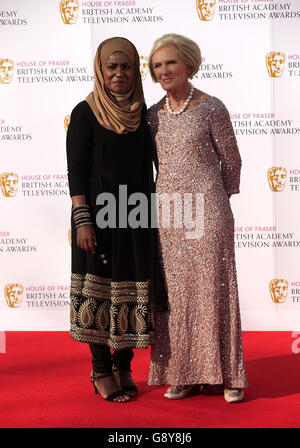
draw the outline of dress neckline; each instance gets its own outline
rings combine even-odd
[[[182,113],[178,115],[174,115],[167,113],[169,112],[162,109],[164,108],[160,108],[158,111],[158,113],[162,112],[161,113],[169,115],[171,117],[179,117],[186,113],[191,112],[197,109],[205,103],[210,99],[213,98],[212,96],[208,95],[203,101],[191,109],[188,109],[182,112]],[[160,101],[165,100],[165,96],[164,98]]]

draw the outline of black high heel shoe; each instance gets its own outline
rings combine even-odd
[[[124,392],[125,391],[120,389],[120,390],[114,392],[110,394],[105,398],[102,395],[100,391],[100,394],[104,400],[117,403],[125,403],[129,401],[130,399],[129,395]],[[95,375],[93,371],[92,370],[90,377],[91,382],[93,383],[95,394],[98,394],[98,389],[96,385],[96,380],[97,380],[110,376],[114,376],[111,373],[102,375],[101,374]],[[129,398],[124,401],[117,401],[114,399],[119,397],[127,397]]]
[[[120,377],[118,378],[114,375],[117,382],[124,392],[128,394],[131,398],[137,395],[138,391],[137,387],[134,385],[123,385],[121,381]],[[131,369],[119,369],[115,366],[113,366],[112,371],[113,369],[113,373],[124,371],[132,372],[131,371]]]

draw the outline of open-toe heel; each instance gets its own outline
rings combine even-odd
[[[136,386],[137,385],[126,385],[122,384],[121,378],[119,376],[118,383],[119,385],[125,393],[127,393],[130,397],[134,397],[137,394],[138,390]],[[126,371],[131,373],[131,369],[119,369],[115,366],[113,366],[113,373],[122,372],[122,371]]]
[[[128,394],[124,393],[124,390],[121,390],[121,389],[110,394],[106,397],[104,398],[96,385],[96,381],[113,375],[112,373],[101,375],[95,375],[93,371],[92,370],[90,377],[90,379],[92,383],[94,388],[95,394],[98,394],[98,390],[100,394],[104,400],[112,402],[120,403],[124,403],[128,402],[130,398]],[[122,401],[118,401],[114,399],[119,398],[120,397],[129,398]]]

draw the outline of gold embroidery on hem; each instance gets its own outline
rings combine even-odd
[[[74,280],[84,280],[86,275],[85,274],[81,274],[71,273],[71,279]]]
[[[121,297],[111,296],[111,302],[116,305],[124,303],[124,302],[129,303],[147,304],[149,301],[149,295],[141,297],[142,296],[125,296]]]
[[[96,291],[90,288],[86,287],[84,287],[81,292],[81,295],[88,298],[103,299],[109,299],[110,297],[110,292],[100,291]]]
[[[96,309],[97,305],[96,301],[93,299],[88,299],[82,303],[78,311],[78,321],[82,328],[89,328],[93,326],[94,322],[94,313]]]
[[[131,329],[136,333],[140,335],[146,331],[147,329],[147,324],[145,319],[148,311],[146,306],[142,305],[137,305],[131,310],[130,315],[130,319]]]
[[[111,336],[108,332],[104,332],[100,335],[98,331],[77,329],[74,325],[71,325],[70,336],[74,339],[79,342],[90,343],[96,343],[104,345],[107,345],[113,349],[118,350],[128,348],[142,348],[147,349],[154,341],[154,332],[149,332],[149,335],[139,336],[135,335],[117,336]]]
[[[100,277],[95,275],[89,274],[88,273],[85,275],[85,279],[92,282],[93,283],[105,284],[109,285],[111,284],[111,280],[110,278]]]
[[[72,274],[71,279],[71,307],[70,311],[71,331],[73,338],[81,342],[89,342],[102,343],[108,345],[113,348],[130,347],[145,348],[149,346],[151,339],[152,325],[151,312],[148,308],[149,298],[149,290],[150,280],[143,282],[124,281],[120,282],[112,282],[111,279],[103,278],[89,274]]]
[[[143,282],[126,281],[118,282],[113,282],[108,278],[99,277],[95,275],[87,274],[77,274],[71,273],[71,295],[81,295],[89,299],[111,300],[113,304],[117,305],[125,302],[143,304],[147,304],[149,301],[149,292],[150,280]]]
[[[131,288],[142,289],[147,289],[150,283],[150,280],[146,280],[148,281],[142,282],[127,281],[117,282],[111,282],[111,285],[112,289],[123,289],[128,288],[133,289]]]
[[[128,314],[129,310],[127,305],[126,304],[122,304],[120,308],[117,319],[117,327],[119,334],[126,334],[126,333],[128,329]]]
[[[97,329],[101,331],[101,332],[106,330],[109,328],[110,320],[110,303],[107,301],[101,304],[98,309],[95,316],[95,322]]]

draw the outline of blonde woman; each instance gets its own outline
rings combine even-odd
[[[148,120],[155,145],[158,170],[156,193],[180,193],[183,199],[184,193],[201,194],[204,200],[204,234],[196,239],[187,239],[184,228],[169,228],[159,227],[161,254],[168,294],[170,311],[156,313],[156,340],[152,347],[149,385],[171,384],[164,396],[170,399],[181,399],[202,385],[223,386],[225,400],[230,403],[244,400],[243,388],[248,386],[243,357],[239,304],[234,251],[234,222],[229,199],[232,194],[239,193],[239,185],[241,161],[228,111],[220,100],[193,87],[190,81],[197,72],[202,61],[199,46],[189,38],[175,34],[168,34],[155,41],[149,59],[150,71],[154,82],[158,82],[167,94],[148,110]]]

